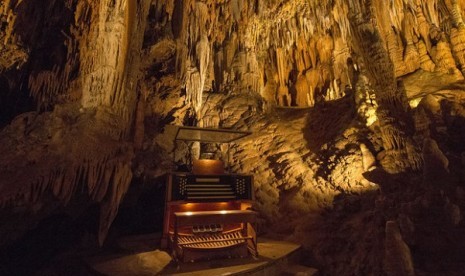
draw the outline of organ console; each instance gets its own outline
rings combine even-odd
[[[162,247],[169,249],[174,259],[184,262],[223,257],[244,257],[249,255],[258,256],[255,228],[257,213],[251,210],[254,198],[253,187],[253,177],[248,175],[224,173],[224,166],[222,160],[194,160],[191,172],[172,172],[167,177],[167,183]],[[209,139],[208,142],[232,142],[251,133],[227,130],[206,129],[187,127],[181,127],[176,137],[180,138],[180,131],[196,133],[200,135],[189,135],[189,139],[199,138],[202,134],[215,132],[215,139]]]

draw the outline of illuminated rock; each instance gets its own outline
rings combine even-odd
[[[399,238],[396,227],[387,229],[386,221],[399,218],[401,206],[416,206],[399,222],[402,229],[411,229],[408,220],[416,224],[422,208],[429,208],[424,186],[437,186],[450,202],[441,197],[439,209],[452,225],[460,227],[463,204],[451,191],[462,191],[465,146],[464,67],[464,1],[368,1],[236,0],[84,1],[78,0],[56,1],[7,0],[0,3],[0,110],[3,124],[0,134],[0,205],[9,215],[52,213],[48,208],[65,209],[82,197],[101,207],[99,237],[101,244],[132,182],[161,182],[161,176],[173,167],[173,131],[168,125],[191,125],[215,128],[233,128],[252,131],[253,135],[230,147],[232,171],[255,175],[256,207],[265,230],[290,236],[297,231],[305,237],[300,241],[313,250],[330,275],[378,275],[382,273],[381,254],[376,247],[386,230],[388,243],[403,254],[407,252]],[[176,162],[186,162],[198,146],[180,145]],[[411,260],[403,259],[405,266],[395,268],[399,263],[391,253],[389,273],[402,270],[412,273]],[[43,217],[31,215],[12,241]],[[428,226],[428,221],[414,227],[408,235],[415,236]],[[432,257],[416,264],[420,272]],[[365,224],[374,238],[363,238]],[[364,178],[376,168],[379,177]],[[454,232],[444,227],[444,233]]]

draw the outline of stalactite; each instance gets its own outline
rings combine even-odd
[[[15,41],[17,38],[13,35],[15,22],[16,20],[16,16],[12,10],[10,9],[6,9],[4,13],[6,14],[6,22],[8,23],[7,27],[5,31],[5,36],[3,42],[4,46],[5,45],[11,42],[15,43]]]
[[[350,25],[349,21],[348,16],[349,9],[347,4],[343,1],[339,2],[337,2],[333,9],[332,13],[334,21],[337,24],[341,34],[341,39],[343,40],[344,44],[348,42],[347,41],[350,35]]]
[[[237,35],[236,33],[232,33],[227,41],[227,43],[224,51],[225,59],[224,57],[225,63],[224,71],[228,73],[230,69],[236,53],[238,49],[238,40]]]
[[[302,74],[298,76],[295,86],[297,96],[296,97],[296,104],[299,106],[312,106],[313,104],[313,96],[314,95],[310,96],[312,89],[312,87],[307,80],[307,79],[306,75]]]
[[[21,1],[19,2],[7,0],[0,3],[0,74],[5,71],[12,69],[17,70],[21,68],[27,61],[29,57],[29,49],[23,45],[21,38],[15,31],[17,23],[17,9]]]
[[[334,83],[334,79],[339,79],[337,87],[333,84],[329,94],[330,99],[342,96],[340,87],[346,85],[346,66],[340,66],[335,75],[331,67],[332,60],[337,57],[342,65],[342,60],[348,57],[341,55],[340,49],[348,49],[346,37],[349,33],[347,13],[349,7],[344,3],[334,5],[325,2],[323,10],[317,8],[313,2],[307,3],[299,1],[291,1],[284,3],[278,8],[273,6],[272,10],[262,14],[251,12],[255,7],[253,3],[246,3],[232,2],[227,6],[222,6],[222,14],[232,14],[235,23],[240,22],[238,33],[246,39],[236,43],[226,42],[236,46],[231,49],[243,48],[253,52],[258,58],[260,51],[268,51],[276,69],[280,84],[276,89],[276,97],[281,104],[307,104],[313,97],[313,89],[322,87],[325,82]],[[296,87],[297,78],[312,68],[316,70],[322,70],[320,76],[322,80],[312,82],[312,91],[302,91],[303,76],[299,81],[299,93],[291,97],[288,90]],[[274,85],[258,80],[245,85],[255,91],[265,91]],[[237,80],[233,75],[232,79],[227,66],[221,65],[225,69],[223,75],[215,63],[215,76],[222,76],[220,80],[224,82]],[[255,79],[264,75],[263,69],[258,71],[250,70],[246,81]],[[340,38],[341,43],[336,51],[329,32],[344,36]],[[244,14],[253,15],[248,17],[246,26],[244,22]],[[219,85],[215,83],[215,87],[228,87],[224,85]],[[255,55],[249,55],[253,60]],[[261,88],[255,86],[261,83]],[[260,61],[261,67],[265,63]],[[292,70],[292,79],[289,78]],[[332,18],[337,18],[336,23]],[[237,55],[240,51],[235,50]],[[240,27],[245,25],[246,29]],[[320,33],[317,37],[316,32]]]
[[[438,26],[440,26],[438,15],[438,4],[437,0],[433,0],[429,1],[421,1],[421,6],[423,13],[433,25]],[[417,5],[418,8],[420,5]]]
[[[215,12],[211,13],[208,7],[205,3],[196,1],[187,1],[178,8],[182,9],[181,22],[183,22],[185,28],[181,29],[177,42],[178,46],[177,67],[179,71],[179,76],[185,80],[185,90],[187,94],[186,99],[187,103],[191,105],[197,114],[202,106],[202,97],[209,71],[213,67],[210,63],[214,56],[211,52],[212,46],[212,42],[209,38],[212,33],[212,28],[217,21]],[[188,45],[195,46],[191,49],[188,49]],[[217,74],[221,73],[217,69]],[[227,54],[226,59],[230,58]]]
[[[66,90],[69,83],[69,71],[61,70],[56,64],[51,71],[42,71],[33,76],[32,73],[29,77],[29,87],[31,95],[37,100],[39,109],[43,109],[47,108],[60,93],[64,93]]]
[[[241,93],[248,94],[252,93],[257,95],[261,95],[262,91],[261,90],[264,85],[261,67],[254,52],[246,50],[247,51],[242,51],[236,54],[236,58],[233,64],[232,70],[236,82],[238,82],[237,87],[237,92]]]
[[[90,45],[84,41],[80,51],[81,65],[84,73],[82,85],[83,94],[81,102],[84,108],[93,108],[100,105],[113,106],[119,108],[123,106],[120,95],[125,88],[123,84],[128,50],[129,42],[124,36],[128,32],[124,16],[128,12],[126,2],[121,0],[116,2],[115,5],[110,5],[109,1],[101,1],[98,6],[92,8],[99,11],[92,14],[93,18],[89,27],[91,32],[88,36],[95,35],[100,42],[95,45]],[[109,16],[99,16],[99,13],[104,14]],[[107,85],[102,86],[103,83]]]
[[[344,96],[344,89],[348,86],[353,87],[353,86],[349,77],[349,71],[350,69],[348,64],[348,60],[350,60],[351,53],[349,48],[342,38],[334,38],[334,47],[332,61],[333,78],[339,82],[338,86],[341,93],[337,97],[336,99]]]
[[[32,127],[26,131],[18,122],[12,124],[11,129],[18,127],[17,146],[26,149],[6,159],[9,163],[1,166],[2,173],[1,186],[7,192],[1,193],[0,206],[7,207],[28,206],[51,195],[64,205],[71,201],[76,194],[86,191],[89,199],[101,204],[101,217],[98,241],[102,243],[118,209],[119,204],[127,190],[132,178],[131,163],[133,156],[133,147],[125,141],[132,141],[130,133],[137,101],[134,89],[141,76],[140,71],[140,54],[144,33],[135,31],[145,28],[150,2],[141,0],[136,4],[122,0],[114,1],[89,2],[81,1],[75,7],[74,26],[69,30],[70,34],[63,32],[64,44],[67,48],[66,63],[54,65],[50,70],[40,71],[30,75],[29,84],[31,93],[37,100],[40,106],[61,101],[64,105],[55,105],[53,112],[46,112],[23,121]],[[73,96],[74,90],[82,91],[82,98]],[[82,108],[77,104],[76,99],[81,99]],[[27,174],[15,172],[27,169]],[[69,7],[71,2],[64,3]],[[11,176],[3,179],[4,175]]]
[[[114,166],[119,162],[127,163],[133,157],[124,144],[123,148],[101,147],[87,151],[82,151],[82,148],[68,149],[73,152],[72,158],[76,158],[73,160],[67,160],[58,165],[51,170],[44,170],[40,169],[36,172],[33,170],[30,175],[21,176],[15,180],[22,182],[22,188],[20,194],[24,197],[26,202],[34,203],[49,189],[59,199],[66,205],[74,194],[77,188],[85,181],[90,198],[98,202],[102,202],[108,191],[108,185],[114,181],[114,174],[119,172]],[[15,204],[11,206],[19,206],[25,203],[24,201],[12,202],[9,197],[2,197],[0,200],[0,205],[5,206],[9,204]],[[128,151],[124,156],[120,154],[121,151]],[[44,167],[51,166],[47,162]],[[91,140],[86,147],[91,146]],[[98,146],[96,143],[93,147]],[[54,159],[51,155],[49,158]]]
[[[100,245],[102,245],[107,235],[107,233],[118,211],[121,202],[125,194],[129,187],[131,181],[132,175],[132,171],[129,163],[126,162],[122,163],[118,163],[113,176],[113,181],[109,191],[108,196],[103,202],[101,208],[99,230],[98,240]]]
[[[461,69],[463,75],[465,72],[465,26],[461,25],[460,27],[456,28],[452,28],[451,31],[450,37],[452,48],[454,53],[454,57],[455,57]]]
[[[433,59],[435,63],[435,70],[439,72],[441,72],[453,74],[460,74],[456,66],[455,61],[452,55],[451,50],[451,49],[448,42],[444,38],[436,44],[436,53],[434,57],[433,55]]]
[[[458,0],[449,0],[445,1],[446,5],[450,12],[451,18],[453,22],[453,25],[456,27],[464,26],[464,22],[463,21],[461,8],[459,3]]]
[[[287,85],[288,84],[288,80],[289,74],[291,70],[289,67],[288,63],[288,59],[286,59],[286,53],[285,49],[281,48],[277,48],[276,50],[277,72],[279,80],[279,85],[277,93],[279,103],[284,106],[286,105],[290,105],[290,97]],[[283,100],[286,99],[285,101]]]
[[[404,63],[406,68],[402,75],[403,75],[414,72],[415,71],[419,68],[420,68],[420,57],[416,47],[413,43],[409,43],[406,47],[406,48],[404,56]]]
[[[416,17],[418,33],[421,38],[425,44],[428,54],[431,50],[431,42],[429,34],[430,32],[430,25],[427,20],[421,5],[416,5],[415,12],[415,17]],[[430,13],[428,13],[431,22],[437,26],[439,26],[437,19],[435,21],[432,17]],[[428,1],[425,3],[431,3],[436,1]],[[427,9],[429,12],[429,4]],[[435,10],[434,12],[433,10],[434,14],[436,14]]]
[[[308,70],[305,74],[306,79],[309,84],[309,90],[307,93],[307,97],[308,105],[310,106],[314,106],[315,104],[315,90],[316,88],[321,86],[320,81],[320,75],[317,69]]]
[[[199,110],[202,104],[202,94],[204,89],[208,71],[207,70],[209,65],[210,57],[210,43],[206,34],[203,34],[200,39],[197,43],[196,48],[197,58],[197,62],[200,76],[199,81],[200,81],[197,92],[198,96],[198,100],[196,104],[194,104],[194,108],[197,112]]]
[[[202,100],[201,81],[201,76],[197,68],[192,66],[187,69],[186,74],[185,80],[186,82],[185,86],[186,88],[186,102],[191,103],[195,110],[199,111],[202,106]]]
[[[302,35],[300,35],[296,42],[296,51],[294,52],[297,70],[300,72],[302,72],[306,70],[312,66],[311,64],[310,57],[310,51],[307,42],[306,38]]]
[[[319,39],[318,40],[316,44],[316,49],[318,53],[321,64],[330,64],[333,56],[334,45],[334,41],[332,37],[328,35],[324,35]]]
[[[404,61],[403,52],[403,48],[399,43],[399,37],[394,33],[390,31],[388,36],[386,40],[387,42],[389,55],[393,62],[393,65],[395,69],[395,76],[401,76],[405,73],[406,69]]]
[[[416,28],[417,24],[415,16],[412,12],[409,11],[405,13],[404,19],[402,22],[402,28],[406,44],[404,52],[403,62],[405,66],[405,71],[400,74],[405,75],[411,73],[415,71],[420,67],[419,54],[415,44],[415,41],[418,39],[416,34],[417,32]]]
[[[435,68],[435,65],[428,54],[427,48],[425,44],[422,40],[419,40],[417,44],[416,45],[417,48],[419,53],[419,57],[420,65],[421,69],[426,70],[424,71],[434,72]]]
[[[135,150],[141,150],[143,145],[144,140],[145,128],[144,124],[145,112],[146,102],[148,91],[147,92],[148,89],[144,87],[143,90],[140,95],[139,98],[136,110],[135,120],[134,127],[134,146]]]

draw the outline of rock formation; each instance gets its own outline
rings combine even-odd
[[[0,3],[0,219],[0,245],[12,244],[46,217],[62,211],[69,213],[97,204],[100,211],[97,239],[102,245],[125,196],[139,182],[147,183],[162,182],[162,175],[171,169],[174,146],[172,124],[250,130],[254,134],[231,146],[231,169],[255,176],[256,206],[267,234],[299,239],[313,254],[322,271],[332,275],[395,273],[428,273],[461,271],[460,256],[453,250],[450,268],[440,267],[441,259],[430,257],[452,246],[456,251],[465,241],[461,236],[464,192],[465,85],[463,76],[465,63],[465,0],[426,1],[338,0],[334,1],[270,0],[245,1],[235,0],[163,0],[141,1],[113,0],[7,0]],[[456,247],[445,238],[435,239],[429,228],[457,238]],[[188,146],[178,145],[177,163],[188,158]],[[395,259],[393,252],[405,253],[402,260]],[[430,246],[430,241],[437,241],[438,247]]]

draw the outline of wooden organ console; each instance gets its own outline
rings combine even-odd
[[[203,175],[181,174],[170,174],[168,177],[167,198],[165,210],[164,228],[162,246],[168,247],[175,258],[184,262],[221,257],[244,257],[250,254],[257,256],[257,243],[255,231],[256,213],[250,209],[252,205],[253,195],[252,177],[241,175]]]
[[[168,249],[175,260],[184,262],[218,258],[245,257],[250,255],[258,257],[257,240],[255,229],[257,213],[251,210],[254,198],[253,187],[253,177],[248,175],[232,174],[225,174],[222,162],[218,160],[195,160],[191,173],[174,172],[167,175],[167,182],[162,247]]]

